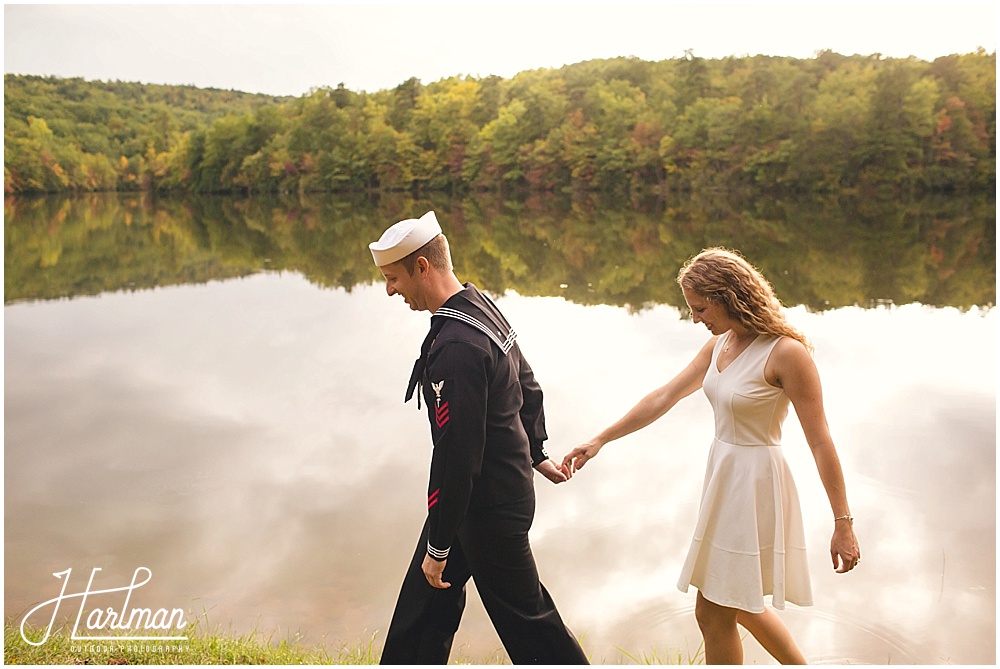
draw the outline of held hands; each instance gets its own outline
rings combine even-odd
[[[569,480],[572,476],[572,470],[564,466],[556,464],[553,460],[547,459],[539,464],[535,469],[553,483],[558,484]]]
[[[598,454],[603,445],[593,440],[577,447],[563,458],[562,468],[572,473],[581,469],[587,462]]]
[[[860,561],[860,549],[858,541],[853,530],[853,525],[851,521],[835,521],[835,527],[830,550],[833,566],[837,573],[845,573],[853,569]]]

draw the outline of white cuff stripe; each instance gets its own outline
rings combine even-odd
[[[440,560],[444,560],[448,558],[450,551],[450,547],[445,549],[438,549],[434,547],[428,542],[427,547],[427,551],[430,556],[436,559]]]

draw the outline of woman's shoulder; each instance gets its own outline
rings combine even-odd
[[[772,385],[782,388],[786,387],[786,381],[793,378],[802,378],[815,374],[815,366],[809,349],[800,341],[794,337],[779,335],[774,343],[765,367],[765,379]]]
[[[723,338],[723,335],[713,335],[707,340],[699,350],[698,355],[706,355],[711,356],[713,352],[719,345]]]
[[[701,370],[702,375],[710,364],[716,353],[721,336],[719,335],[714,335],[707,340],[698,350],[690,364]]]
[[[775,347],[793,351],[803,351],[807,353],[810,351],[803,342],[793,336],[785,335],[767,335],[775,340]]]
[[[773,349],[770,358],[773,361],[780,363],[799,365],[803,364],[812,365],[812,355],[809,349],[803,342],[793,337],[785,335],[772,335],[777,340],[773,342]]]

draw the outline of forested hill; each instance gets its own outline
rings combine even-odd
[[[698,188],[735,189],[755,188],[795,192],[876,189],[884,193],[994,189],[996,142],[996,56],[983,51],[923,61],[819,52],[815,58],[739,57],[704,59],[694,56],[655,62],[629,58],[588,61],[556,69],[524,71],[511,78],[453,77],[426,85],[413,78],[392,89],[372,93],[321,87],[299,97],[283,98],[190,87],[5,75],[5,192],[136,190],[203,192],[272,192],[389,190],[607,190],[645,192]]]
[[[185,134],[209,127],[214,120],[230,115],[250,113],[263,106],[275,106],[290,99],[228,90],[122,82],[87,81],[83,79],[14,75],[6,74],[4,78],[5,162],[5,191],[131,190],[142,186],[144,155],[168,151]]]

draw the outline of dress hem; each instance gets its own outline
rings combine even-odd
[[[685,585],[678,583],[677,587],[680,592],[687,593],[690,586],[693,586],[707,600],[719,606],[736,609],[755,614],[764,613],[767,602],[763,602],[763,597],[772,597],[771,607],[778,610],[785,610],[787,604],[791,604],[798,607],[811,607],[815,604],[812,599],[805,601],[796,601],[789,598],[776,602],[773,599],[773,593],[764,593],[762,599],[762,603],[759,609],[757,607],[738,602],[733,602],[721,601],[722,599],[705,593],[700,587],[693,583]]]

